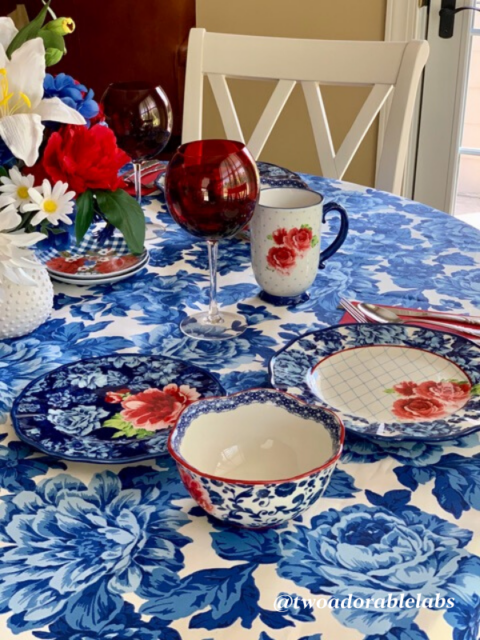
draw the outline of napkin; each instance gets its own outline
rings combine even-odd
[[[141,175],[142,189],[142,195],[149,195],[157,191],[158,191],[158,187],[154,184],[157,179],[163,175],[166,171],[166,163],[157,169],[153,172],[148,172],[148,169]],[[133,182],[129,181],[124,181],[124,190],[131,195],[135,196],[135,188]],[[146,184],[147,185],[154,185],[147,188]]]
[[[396,310],[395,311],[406,324],[418,326],[435,330],[441,330],[440,325],[432,325],[426,320],[413,318],[408,316],[402,316],[401,311],[403,309],[409,311],[418,311],[418,309],[405,307],[399,307],[387,304]],[[468,323],[463,323],[459,321],[449,319],[448,323],[452,325],[456,325],[459,329],[453,329],[450,327],[446,327],[445,331],[449,333],[453,333],[475,342],[480,342],[480,338],[478,338],[462,331],[462,327],[469,327]],[[357,323],[359,321],[351,315],[347,308],[341,319],[339,324]],[[357,308],[359,302],[350,300],[348,301],[341,301],[343,306],[350,306]],[[443,313],[438,311],[430,311],[439,317],[440,317],[450,312]],[[378,324],[366,317],[364,322]]]

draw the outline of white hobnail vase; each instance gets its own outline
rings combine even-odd
[[[35,285],[17,284],[4,279],[2,283],[3,296],[0,302],[0,339],[19,337],[30,333],[48,319],[53,307],[53,286],[46,267],[39,267],[28,270],[28,275],[35,281]]]

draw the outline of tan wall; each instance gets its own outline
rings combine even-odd
[[[383,40],[386,0],[276,0],[196,0],[197,25],[211,31],[243,34],[307,38],[373,40]],[[321,174],[321,170],[317,159],[307,111],[301,90],[296,86],[261,156],[262,160],[279,164],[298,171]],[[368,89],[328,87],[323,90],[327,113],[330,118],[334,146],[338,147],[368,93]],[[273,84],[265,82],[251,82],[236,80],[229,83],[246,138],[252,130],[271,93]],[[365,139],[345,176],[350,181],[373,186],[375,171],[377,128],[375,125]],[[205,94],[205,108],[204,137],[224,137],[224,132],[208,85]]]

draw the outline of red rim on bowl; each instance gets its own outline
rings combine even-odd
[[[279,484],[287,482],[300,480],[315,474],[337,462],[342,454],[345,436],[345,428],[343,423],[336,413],[329,409],[324,407],[316,407],[300,399],[289,393],[280,390],[260,388],[251,388],[225,396],[216,396],[197,400],[187,407],[184,411],[186,411],[200,402],[204,403],[224,398],[229,398],[244,394],[248,392],[261,391],[267,391],[291,398],[300,404],[316,409],[320,409],[332,415],[338,423],[339,427],[339,449],[337,453],[320,466],[296,476],[280,479],[258,480],[243,480],[232,478],[226,478],[204,472],[191,465],[175,451],[172,445],[172,439],[177,429],[178,421],[172,429],[169,435],[167,443],[168,451],[177,464],[186,468],[197,475],[210,479],[232,484],[251,485]]]

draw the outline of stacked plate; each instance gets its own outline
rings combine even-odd
[[[138,255],[123,252],[110,247],[101,249],[78,252],[62,251],[46,260],[45,264],[52,279],[64,283],[83,286],[116,282],[130,277],[147,265],[148,261],[148,251],[144,250],[142,254]]]

